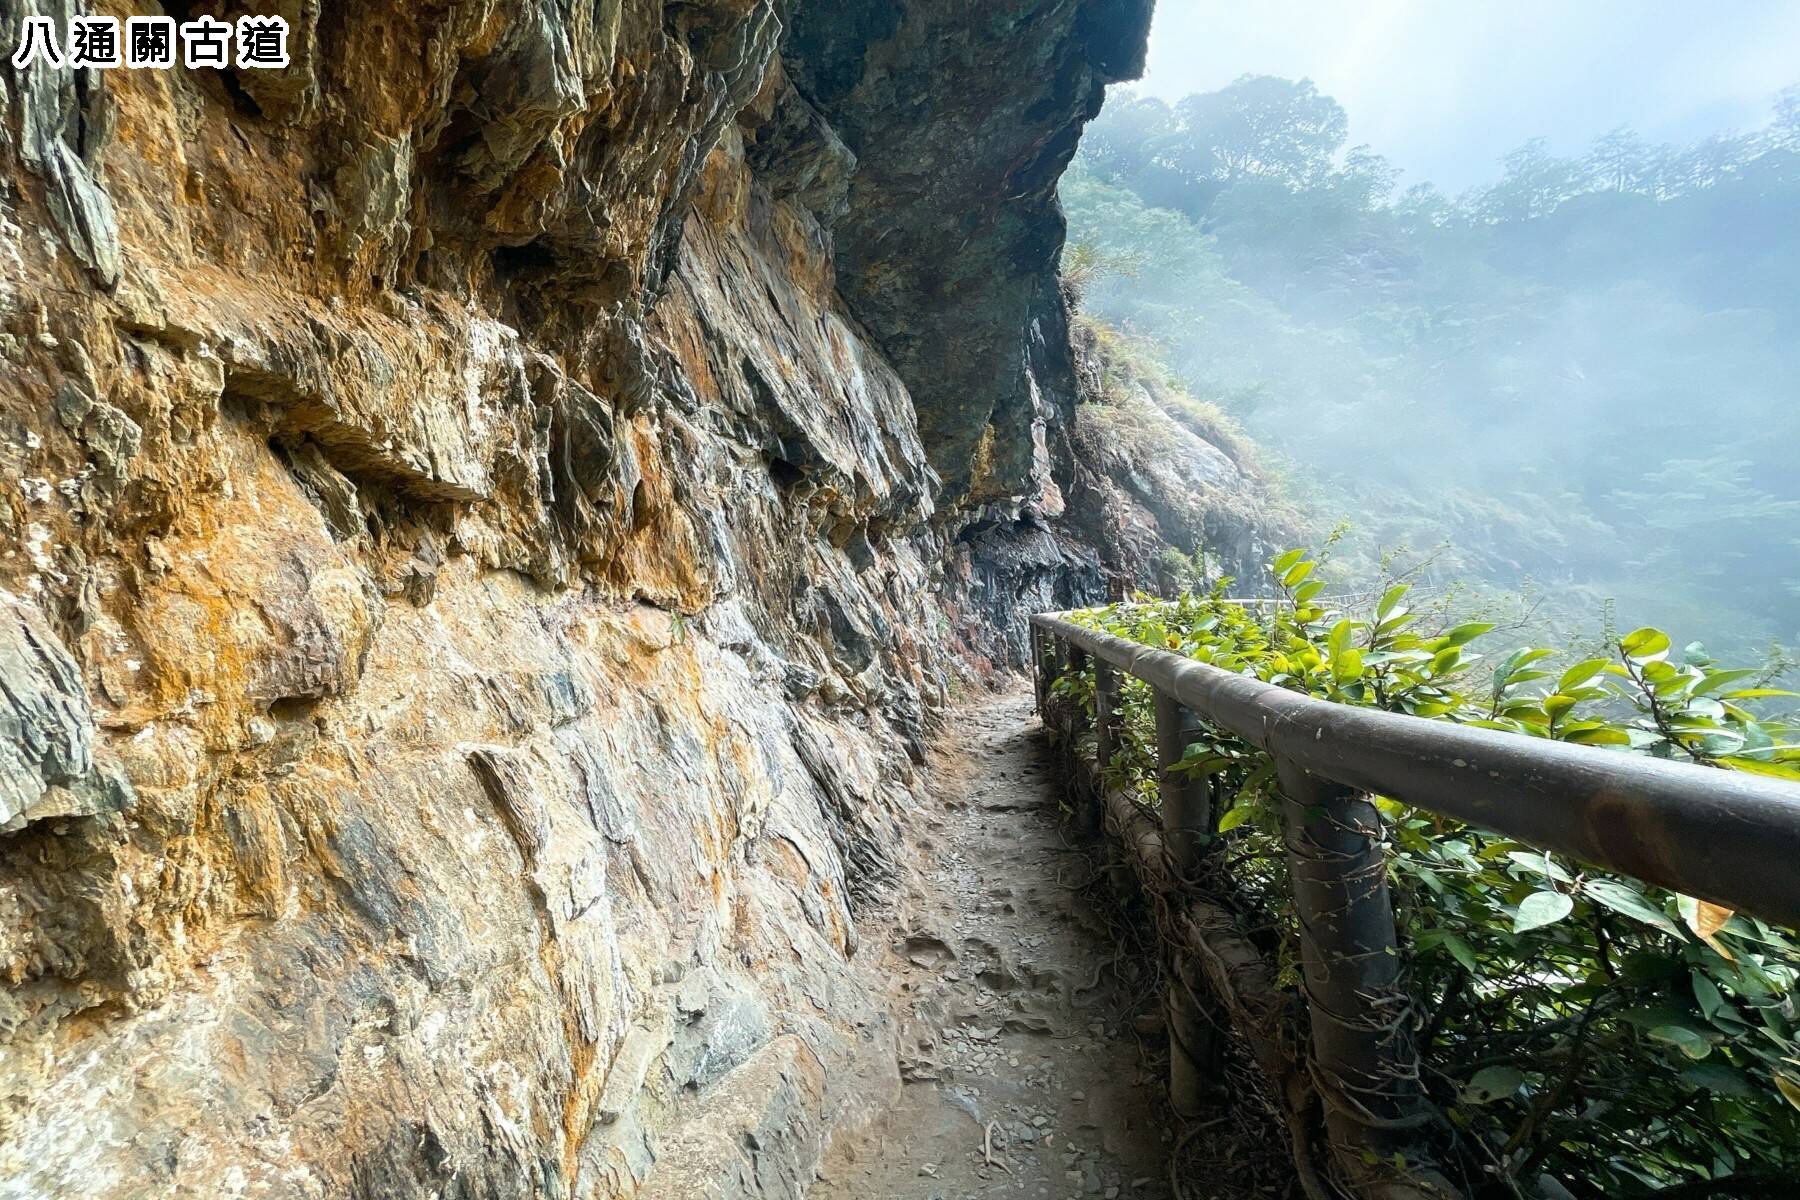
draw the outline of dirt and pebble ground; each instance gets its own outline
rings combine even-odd
[[[934,809],[917,815],[917,868],[892,916],[885,953],[870,956],[868,969],[884,976],[902,1014],[899,1047],[902,1088],[897,1105],[833,1147],[812,1195],[820,1200],[948,1200],[1008,1196],[1167,1200],[1172,1129],[1156,1055],[1163,1036],[1153,991],[1134,985],[1137,954],[1122,954],[1117,922],[1091,896],[1094,870],[1086,855],[1067,841],[1057,813],[1058,788],[1029,695],[1007,694],[965,711],[935,769]]]
[[[870,935],[862,966],[891,997],[898,1027],[870,1033],[896,1040],[900,1086],[895,1104],[870,1103],[871,1119],[837,1137],[810,1195],[818,1200],[968,1200],[1009,1197],[1124,1200],[1279,1200],[1299,1194],[1280,1122],[1243,1048],[1229,1048],[1219,1093],[1225,1104],[1181,1125],[1167,1106],[1165,1031],[1146,924],[1106,883],[1102,845],[1072,841],[1058,810],[1063,789],[1028,692],[977,697],[961,711],[932,763],[933,795],[911,821],[913,855],[900,896]]]

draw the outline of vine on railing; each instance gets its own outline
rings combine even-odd
[[[1787,1195],[1800,1162],[1800,1044],[1796,1038],[1800,946],[1785,929],[1561,857],[1389,799],[1374,798],[1385,825],[1386,875],[1393,897],[1409,1029],[1423,1064],[1422,1089],[1446,1119],[1433,1152],[1470,1195],[1547,1196],[1564,1184],[1580,1195]],[[1132,603],[1070,616],[1070,620],[1320,699],[1595,747],[1593,754],[1632,752],[1800,781],[1800,738],[1792,721],[1768,711],[1792,697],[1750,669],[1720,668],[1696,646],[1677,654],[1665,633],[1645,628],[1618,638],[1610,654],[1551,668],[1549,650],[1515,649],[1489,669],[1479,649],[1494,627],[1476,622],[1425,630],[1398,583],[1362,615],[1333,611],[1312,559],[1295,550],[1272,564],[1282,603],[1249,607],[1228,602],[1222,589],[1174,602]],[[1309,786],[1245,740],[1204,726],[1190,739],[1178,773],[1207,787],[1217,813],[1204,845],[1208,878],[1245,923],[1279,929],[1277,983],[1301,986],[1300,932],[1291,878],[1295,791]],[[1151,811],[1159,804],[1156,695],[1148,685],[1126,678],[1106,714],[1099,714],[1092,673],[1065,674],[1053,686],[1065,701],[1109,722],[1109,784]]]

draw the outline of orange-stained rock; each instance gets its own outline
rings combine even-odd
[[[1121,37],[1141,40],[1136,0],[1029,0],[1004,38],[964,0],[905,0],[957,53],[941,60],[906,27],[866,29],[857,7],[782,0],[274,1],[294,27],[287,73],[119,70],[83,77],[0,67],[0,970],[0,1198],[799,1195],[855,1079],[893,1077],[880,1006],[851,972],[859,919],[883,900],[926,737],[969,648],[1017,661],[1019,605],[1099,584],[1094,558],[1039,556],[1073,362],[1049,270],[1061,229],[1033,227]],[[984,308],[944,340],[941,373],[920,341],[945,315],[920,310],[921,240],[949,220],[1030,236],[1015,247],[976,237],[953,274],[993,277],[1013,307]],[[859,37],[866,63],[903,73],[906,94],[948,97],[944,129],[987,130],[970,161],[904,161],[932,139],[868,114],[872,76],[815,92]],[[1044,68],[981,81],[950,77],[982,44]],[[970,430],[940,400],[959,380],[1001,379]],[[954,437],[926,445],[915,395],[931,392]],[[932,462],[970,435],[949,496]],[[19,5],[0,10],[0,45],[16,45]],[[881,255],[914,253],[889,294]],[[1025,365],[1049,398],[1022,404]]]

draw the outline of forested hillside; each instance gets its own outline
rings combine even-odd
[[[1424,183],[1402,188],[1398,171],[1368,146],[1346,147],[1346,112],[1308,83],[1249,76],[1225,89],[1175,103],[1115,94],[1094,126],[1062,191],[1072,230],[1065,265],[1081,285],[1087,311],[1147,341],[1196,394],[1215,400],[1276,454],[1289,492],[1323,529],[1348,519],[1350,564],[1372,574],[1380,551],[1403,545],[1429,560],[1427,583],[1466,582],[1538,597],[1539,615],[1573,637],[1598,632],[1615,601],[1618,626],[1657,624],[1742,658],[1800,638],[1800,86],[1782,93],[1767,128],[1687,146],[1653,146],[1621,128],[1569,159],[1534,140],[1506,157],[1494,185],[1451,198]]]

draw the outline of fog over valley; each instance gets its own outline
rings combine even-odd
[[[1089,318],[1107,325],[1260,443],[1270,471],[1322,540],[1341,521],[1351,527],[1336,549],[1345,584],[1377,582],[1385,553],[1403,548],[1425,584],[1460,589],[1469,604],[1509,608],[1573,641],[1652,623],[1716,653],[1756,661],[1800,640],[1800,470],[1800,85],[1770,95],[1763,124],[1676,143],[1652,142],[1623,124],[1568,154],[1569,130],[1544,129],[1506,154],[1488,182],[1453,193],[1403,178],[1378,147],[1350,144],[1357,117],[1309,81],[1247,75],[1221,88],[1172,100],[1115,88],[1061,190],[1071,229],[1065,261]]]

